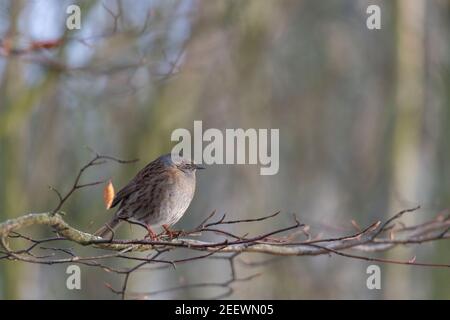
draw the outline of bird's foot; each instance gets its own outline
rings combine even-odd
[[[165,224],[161,226],[164,228],[165,232],[165,233],[171,240],[175,238],[178,238],[182,232],[183,231],[175,230],[171,230],[168,225],[165,225]]]
[[[145,237],[145,239],[146,239],[150,238],[153,242],[154,241],[158,240],[158,236],[148,225],[146,228],[148,233],[147,234]]]

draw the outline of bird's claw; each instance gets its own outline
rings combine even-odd
[[[145,235],[144,239],[148,239],[148,238],[152,240],[153,241],[159,240],[158,239],[158,235],[149,227],[147,227],[147,232],[148,232],[146,236]]]
[[[182,233],[182,231],[176,230],[172,230],[166,225],[161,226],[164,228],[164,232],[171,240],[179,237]]]

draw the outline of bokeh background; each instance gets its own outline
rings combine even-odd
[[[255,234],[290,224],[293,212],[317,234],[340,235],[353,232],[352,219],[362,226],[390,216],[400,210],[420,204],[422,209],[405,220],[418,223],[448,209],[450,196],[450,1],[440,0],[365,1],[343,0],[317,1],[309,0],[122,1],[0,0],[0,183],[0,220],[51,210],[58,201],[48,185],[67,191],[77,172],[91,157],[86,145],[103,154],[141,161],[130,165],[109,164],[91,169],[85,179],[112,178],[117,189],[124,185],[145,163],[170,150],[174,144],[169,138],[175,128],[193,129],[193,120],[203,120],[203,128],[280,128],[280,170],[276,176],[261,176],[257,165],[214,165],[199,174],[196,198],[177,228],[193,228],[214,209],[235,219],[261,216],[281,210],[281,215],[274,222],[232,227],[234,232]],[[450,298],[450,270],[381,264],[382,290],[367,290],[366,283],[368,263],[335,256],[282,258],[257,268],[238,263],[238,272],[242,277],[259,271],[262,275],[247,283],[236,283],[233,298],[324,299]],[[65,265],[46,266],[0,261],[0,299],[29,298],[45,299],[116,298],[102,283],[120,284],[118,276],[82,266],[82,290],[67,291]],[[198,261],[169,270],[140,272],[132,276],[130,290],[142,292],[206,280],[220,281],[229,277],[229,269],[218,261]],[[103,208],[101,186],[78,192],[64,208],[67,221],[82,230],[93,231],[113,214]],[[446,263],[450,261],[449,243],[443,242],[399,248],[377,256]],[[65,27],[67,5],[78,4],[82,10],[82,30],[68,31]],[[191,298],[212,296],[218,288],[169,292],[157,298]],[[366,7],[371,4],[380,5],[382,30],[366,29]],[[53,48],[20,52],[38,42],[65,39]],[[38,237],[48,236],[48,230],[30,230]],[[246,255],[246,260],[261,261],[264,256]],[[131,234],[129,228],[122,227],[124,236]]]

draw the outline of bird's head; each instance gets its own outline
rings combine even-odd
[[[194,173],[198,169],[205,169],[205,168],[199,165],[195,164],[191,161],[187,159],[176,154],[169,154],[171,153],[164,155],[160,158],[163,163],[167,166],[169,166],[177,169],[182,171],[187,174]]]

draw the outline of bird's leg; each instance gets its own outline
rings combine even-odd
[[[158,238],[157,234],[153,231],[149,225],[147,225],[146,228],[148,233],[145,237],[145,238],[149,238],[153,241],[156,241]]]
[[[165,232],[169,237],[171,239],[173,239],[179,236],[181,232],[182,231],[179,231],[171,230],[167,224],[163,224],[162,227],[164,228]]]

